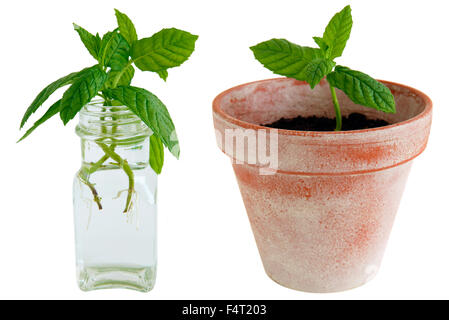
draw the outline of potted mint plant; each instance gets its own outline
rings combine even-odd
[[[426,95],[415,89],[396,83],[375,80],[364,73],[336,64],[334,60],[342,55],[352,28],[351,8],[347,6],[330,20],[322,37],[315,37],[318,48],[300,46],[284,39],[273,39],[250,47],[256,59],[273,72],[287,77],[253,82],[232,88],[218,95],[213,103],[213,118],[219,146],[233,161],[233,166],[266,273],[279,284],[298,290],[314,292],[329,292],[345,290],[359,286],[371,279],[378,270],[412,161],[426,146],[431,124],[431,101]],[[268,144],[270,148],[269,157],[265,156]],[[239,146],[244,149],[239,155]]]
[[[79,113],[79,123],[76,130],[81,139],[82,155],[82,165],[75,178],[73,187],[78,285],[83,290],[117,287],[148,291],[153,288],[156,275],[156,214],[157,174],[161,174],[164,158],[164,145],[178,159],[180,150],[174,124],[166,107],[158,97],[146,89],[130,86],[137,66],[141,71],[152,71],[165,81],[168,75],[167,69],[179,66],[187,60],[193,52],[198,36],[174,28],[164,29],[147,38],[139,39],[133,23],[126,15],[116,10],[118,28],[101,36],[92,34],[74,23],[74,27],[84,45],[95,60],[94,65],[56,80],[41,91],[26,111],[20,124],[21,129],[33,113],[59,88],[69,86],[60,99],[50,106],[43,116],[22,136],[21,141],[31,134],[36,128],[55,115],[59,115],[65,125]]]

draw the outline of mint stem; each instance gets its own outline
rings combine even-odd
[[[92,193],[95,202],[97,203],[99,210],[102,210],[101,200],[95,187],[89,180],[90,179],[90,175],[97,171],[104,163],[109,157],[110,156],[105,155],[104,156],[94,163],[89,166],[83,164],[82,167],[78,173],[78,176],[81,181],[88,186]],[[114,151],[115,147],[116,146],[112,146],[111,147]]]
[[[90,171],[84,166],[79,170],[78,175],[78,176],[81,182],[82,182],[88,186],[92,193],[93,194],[94,202],[96,202],[99,210],[102,210],[101,200],[95,187],[89,180],[89,175],[88,171]]]
[[[88,170],[89,174],[91,174],[97,171],[104,163],[109,157],[110,156],[104,155],[103,157],[99,159],[96,163],[92,164]]]
[[[127,198],[125,208],[123,212],[126,213],[130,211],[132,204],[132,196],[134,192],[134,175],[132,170],[127,161],[120,157],[115,151],[115,142],[108,147],[105,143],[100,142],[105,139],[100,139],[96,140],[97,146],[100,146],[105,154],[97,162],[92,164],[89,168],[84,167],[80,172],[79,176],[82,182],[86,184],[90,188],[94,198],[94,201],[97,203],[100,210],[102,209],[101,202],[100,204],[101,199],[98,194],[93,184],[89,180],[89,176],[93,173],[97,171],[102,166],[104,162],[110,158],[115,161],[120,168],[124,170],[127,175],[129,179],[128,195]],[[106,134],[107,130],[106,127],[102,126],[102,133]],[[116,127],[115,124],[112,128],[112,133],[116,132]],[[105,119],[104,117],[100,117],[101,121]]]
[[[134,193],[134,175],[132,170],[127,161],[127,160],[122,159],[113,149],[113,148],[108,147],[105,143],[99,142],[97,140],[97,143],[102,149],[105,154],[118,163],[118,164],[124,171],[127,175],[129,180],[128,194],[126,203],[125,208],[123,212],[126,213],[130,211],[131,205],[132,194]]]
[[[336,117],[336,126],[335,131],[341,131],[342,125],[342,119],[339,102],[337,98],[336,92],[334,87],[333,86],[329,84],[330,89],[334,106]]]

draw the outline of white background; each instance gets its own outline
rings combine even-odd
[[[147,299],[306,299],[449,298],[449,229],[448,116],[448,23],[446,1],[399,1],[387,0],[365,1],[280,1],[129,1],[16,1],[0,2],[0,100],[1,104],[0,191],[0,298]],[[354,21],[353,31],[344,54],[337,62],[365,72],[375,77],[416,87],[429,95],[434,103],[434,122],[427,150],[414,163],[380,271],[375,279],[361,288],[334,294],[313,294],[298,292],[277,285],[265,275],[229,160],[216,148],[211,113],[211,100],[223,90],[241,83],[274,77],[256,61],[247,47],[274,37],[283,37],[299,44],[314,46],[312,36],[320,36],[331,16],[348,4],[352,4]],[[74,238],[71,181],[80,164],[79,138],[74,134],[75,119],[64,128],[57,116],[38,129],[24,142],[17,144],[19,122],[25,110],[39,91],[55,79],[94,63],[70,24],[75,22],[91,31],[103,33],[115,28],[114,6],[128,14],[134,21],[140,37],[149,36],[164,27],[176,27],[200,35],[195,51],[190,60],[179,68],[170,69],[166,84],[153,73],[138,73],[134,84],[151,89],[168,107],[176,125],[181,144],[181,159],[177,161],[167,153],[165,168],[159,182],[159,258],[157,282],[154,290],[146,294],[125,290],[106,290],[84,293],[78,289],[75,279]]]

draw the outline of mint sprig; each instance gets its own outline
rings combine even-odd
[[[103,97],[105,106],[118,105],[125,105],[145,123],[153,132],[150,141],[150,151],[149,164],[157,174],[161,173],[164,159],[163,146],[167,147],[175,157],[179,159],[179,144],[173,122],[165,105],[152,93],[145,89],[131,86],[136,67],[141,70],[154,72],[165,81],[168,76],[168,69],[179,66],[187,60],[193,53],[198,36],[189,33],[175,28],[164,29],[147,38],[139,39],[134,24],[127,15],[115,9],[115,13],[118,27],[100,37],[98,33],[94,35],[77,24],[73,24],[74,28],[90,55],[96,60],[96,64],[77,72],[72,73],[57,80],[42,90],[27,109],[21,121],[21,129],[29,119],[47,100],[54,93],[60,88],[69,86],[60,99],[50,107],[47,111],[18,141],[21,141],[27,137],[38,127],[54,116],[58,114],[65,125],[78,114],[78,112],[96,96]],[[131,201],[134,190],[134,178],[133,173],[126,160],[122,159],[114,150],[116,145],[109,146],[98,140],[97,144],[106,154],[92,167],[95,169],[82,168],[79,173],[81,179],[91,190],[95,201],[101,210],[100,198],[96,192],[95,188],[89,181],[89,175],[99,168],[109,158],[113,159],[128,176],[129,180],[129,189],[125,211],[126,213],[132,206]]]
[[[322,37],[312,37],[319,48],[313,48],[301,46],[284,39],[272,39],[250,47],[254,54],[255,58],[267,68],[277,74],[307,82],[312,89],[325,77],[328,81],[334,105],[336,116],[336,131],[341,131],[342,121],[340,107],[334,87],[343,91],[353,102],[385,112],[390,113],[396,113],[394,97],[391,92],[386,86],[364,73],[341,66],[337,66],[333,59],[341,56],[345,48],[350,35],[353,23],[350,6],[348,5],[332,17],[326,28]]]
[[[179,158],[179,149],[174,125],[165,105],[152,93],[144,89],[130,86],[135,73],[134,65],[142,71],[152,71],[159,75],[162,79],[166,80],[168,75],[168,69],[179,66],[188,59],[195,49],[195,43],[198,37],[185,31],[173,28],[161,30],[150,37],[139,40],[134,24],[127,15],[115,9],[118,27],[102,36],[92,34],[77,24],[73,24],[75,30],[89,53],[97,60],[98,64],[71,74],[59,79],[48,86],[39,94],[24,114],[20,127],[22,128],[33,113],[59,88],[70,85],[68,89],[63,95],[62,99],[52,106],[44,116],[35,123],[32,127],[19,141],[25,138],[40,125],[53,116],[59,113],[64,125],[73,119],[83,106],[90,102],[95,96],[100,95],[106,98],[106,103],[110,104],[111,100],[115,100],[127,106],[151,128],[154,134],[175,156]]]

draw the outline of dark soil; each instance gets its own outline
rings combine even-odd
[[[282,118],[274,123],[264,125],[264,126],[273,128],[290,130],[311,131],[334,131],[336,124],[336,120],[324,117],[315,117],[317,116],[305,117],[299,116],[292,119],[286,119]],[[359,130],[386,126],[390,123],[380,119],[368,119],[365,115],[358,113],[353,113],[346,117],[342,117],[342,131]]]

